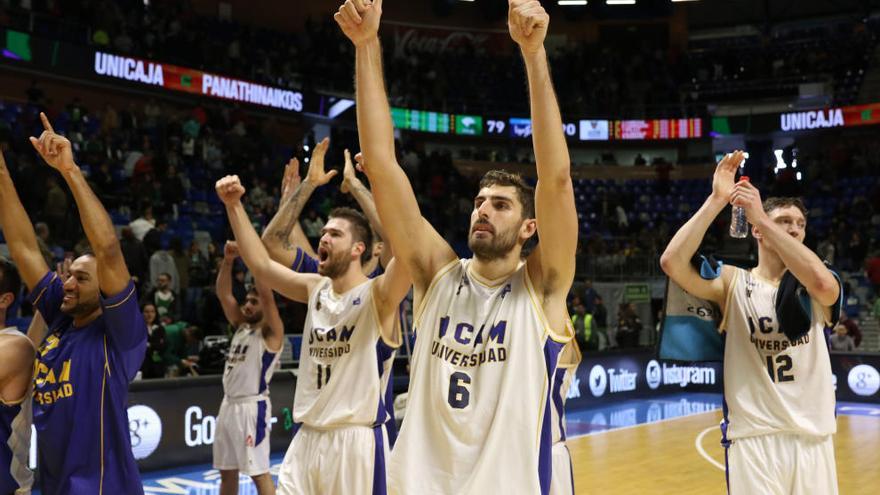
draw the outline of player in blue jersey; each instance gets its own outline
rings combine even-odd
[[[127,407],[128,385],[139,369],[146,350],[147,329],[138,305],[138,297],[123,257],[113,224],[74,160],[70,141],[55,133],[45,114],[40,114],[45,131],[37,138],[30,138],[33,146],[45,161],[60,173],[70,188],[79,211],[83,227],[93,252],[75,259],[70,266],[69,276],[64,280],[48,267],[39,250],[33,228],[4,166],[0,178],[0,222],[12,256],[30,293],[29,300],[45,319],[50,330],[38,349],[35,364],[33,414],[38,436],[38,461],[43,495],[80,494],[143,494],[143,487],[131,448]]]
[[[312,153],[307,174],[303,181],[299,176],[299,162],[295,157],[287,165],[282,183],[282,196],[278,211],[266,228],[262,240],[272,259],[300,273],[318,273],[319,258],[310,245],[299,224],[298,220],[304,206],[317,188],[329,183],[337,174],[336,169],[326,173],[324,163],[330,140],[326,138],[317,144]],[[369,222],[377,241],[373,243],[373,256],[363,267],[363,273],[371,279],[381,275],[393,256],[393,249],[382,241],[384,233],[371,192],[358,177],[350,153],[346,148],[341,192],[351,195],[357,202]],[[397,352],[390,352],[383,361],[384,375],[385,404],[389,417],[386,427],[390,444],[393,446],[397,436],[397,427],[393,404],[393,389],[391,382],[393,363]],[[398,320],[402,326],[406,322],[401,304]],[[358,162],[357,169],[362,171],[362,154],[355,157]]]
[[[21,281],[18,271],[14,265],[5,258],[0,257],[0,495],[30,493],[33,476],[27,465],[31,436],[31,425],[30,396],[33,370],[34,346],[23,333],[14,327],[6,327],[6,313],[20,293]],[[0,174],[6,175],[6,167],[0,152]]]

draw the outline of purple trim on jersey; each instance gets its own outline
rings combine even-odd
[[[393,386],[393,363],[392,365],[391,375],[389,378],[389,382],[385,392],[384,402],[386,411],[388,415],[385,423],[390,447],[393,447],[397,437],[398,431],[394,410],[393,401],[394,403]]]
[[[12,451],[8,444],[9,439],[12,434],[12,423],[19,414],[21,410],[21,404],[12,406],[0,404],[0,494],[12,494],[20,487],[16,480],[12,477],[11,470],[12,461],[14,456]]]
[[[378,369],[378,375],[380,383],[384,375],[384,362],[392,356],[394,349],[387,345],[380,337],[377,341],[376,348],[376,353]],[[387,421],[387,410],[385,405],[385,401],[382,395],[380,393],[376,418],[374,425],[381,425]]]
[[[386,495],[387,491],[386,482],[386,473],[383,432],[382,425],[373,427],[374,437],[374,463],[373,484],[372,491],[373,495]]]
[[[294,261],[291,266],[292,270],[299,273],[318,273],[318,260],[310,256],[301,249],[297,247]]]
[[[552,476],[552,433],[550,409],[551,405],[550,390],[552,390],[552,378],[558,363],[559,356],[565,344],[556,342],[551,339],[547,339],[544,348],[544,354],[547,373],[547,388],[548,392],[545,398],[543,421],[540,438],[539,459],[539,478],[542,495],[548,495],[550,488],[550,484]]]
[[[372,279],[382,275],[385,271],[383,267],[382,268],[381,263],[378,263],[376,267],[368,276],[368,278]]]
[[[38,433],[38,460],[43,495],[56,495],[72,493],[107,493],[143,494],[143,488],[132,451],[127,411],[129,383],[138,370],[145,355],[147,330],[138,302],[136,291],[132,282],[120,293],[100,300],[103,311],[95,320],[81,328],[75,328],[70,317],[60,312],[64,285],[53,272],[48,272],[27,297],[45,317],[52,331],[38,351],[37,360],[40,369],[34,379],[33,421]]]
[[[276,354],[267,350],[263,352],[262,358],[260,376],[260,382],[259,387],[258,394],[268,391],[268,385],[266,382],[266,377],[267,373],[275,358]]]
[[[257,403],[257,412],[256,431],[255,446],[259,445],[267,436],[266,414],[267,408],[267,400],[259,400]]]
[[[568,392],[561,390],[566,373],[566,368],[558,368],[555,372],[555,378],[553,386],[552,395],[553,405],[557,412],[559,424],[560,436],[561,434],[560,441],[566,441],[566,432],[564,426],[564,415],[563,394]]]

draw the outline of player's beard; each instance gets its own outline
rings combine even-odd
[[[507,230],[500,232],[496,230],[489,238],[476,238],[472,231],[468,241],[468,244],[475,257],[483,261],[491,261],[502,258],[508,254],[516,246],[518,239],[518,228],[511,228]]]
[[[90,315],[100,307],[100,303],[97,301],[84,301],[78,300],[74,306],[66,308],[62,304],[61,311],[65,314],[74,318],[82,316]]]
[[[346,255],[348,251],[337,253],[329,252],[326,262],[318,267],[318,271],[320,275],[334,279],[344,274],[348,268],[350,261]]]
[[[258,312],[254,312],[249,316],[246,314],[243,315],[245,322],[251,325],[257,324],[261,321],[263,316],[261,311],[256,311]]]

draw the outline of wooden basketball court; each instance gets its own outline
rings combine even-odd
[[[605,495],[652,494],[699,495],[726,494],[723,450],[720,444],[720,411],[709,412],[573,438],[568,441],[574,465],[574,480],[577,494]],[[880,493],[880,417],[840,415],[838,419],[838,432],[834,439],[840,495],[856,495]]]

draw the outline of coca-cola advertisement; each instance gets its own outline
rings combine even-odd
[[[512,48],[510,36],[506,30],[475,30],[467,31],[449,27],[416,25],[396,22],[387,22],[385,26],[385,41],[391,39],[393,43],[393,57],[398,58],[403,58],[416,54],[443,54],[463,50],[478,54],[508,53]]]

